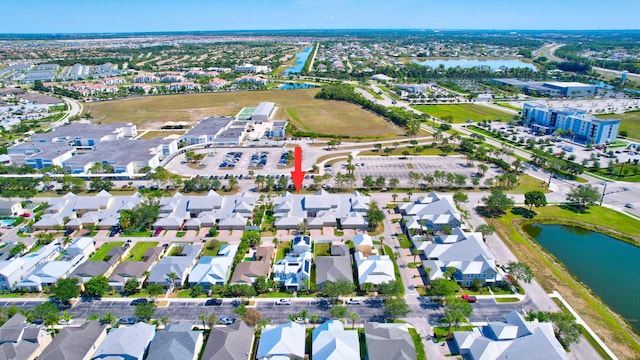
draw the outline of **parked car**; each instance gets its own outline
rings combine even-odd
[[[63,325],[69,325],[73,323],[73,319],[60,319],[58,322],[58,324]]]
[[[362,304],[362,300],[358,299],[351,298],[346,301],[347,306],[348,305],[360,305]]]
[[[26,213],[21,214],[22,217],[27,218],[31,216],[31,215],[32,214],[28,213],[24,212]]]
[[[221,317],[218,322],[219,324],[226,325],[230,325],[234,323],[236,319],[230,318]]]
[[[152,237],[156,237],[160,235],[162,233],[163,229],[164,228],[160,227],[156,229],[153,234]]]
[[[469,303],[476,303],[477,301],[477,300],[476,296],[470,295],[462,295],[461,298]]]
[[[118,324],[125,325],[129,325],[136,324],[136,318],[130,317],[126,318],[121,318],[118,320]]]
[[[213,298],[207,300],[204,305],[207,306],[220,306],[223,304],[223,300],[218,298]]]
[[[140,304],[145,304],[149,302],[148,299],[144,298],[137,298],[139,299],[135,299],[130,302],[131,303],[129,304],[134,306]]]
[[[290,299],[280,299],[274,304],[279,305],[291,305],[292,303]]]

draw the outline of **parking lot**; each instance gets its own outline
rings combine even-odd
[[[428,174],[432,175],[437,170],[450,173],[461,174],[469,177],[479,172],[476,166],[468,166],[465,157],[461,156],[450,155],[448,156],[396,157],[359,157],[354,160],[354,164],[358,164],[354,172],[358,184],[362,184],[362,179],[367,176],[372,176],[374,179],[381,176],[387,179],[396,178],[400,181],[400,186],[409,186],[409,173],[414,172],[419,173],[424,176]],[[334,164],[331,174],[335,175],[338,171],[342,173],[346,173],[346,161],[342,161]],[[499,169],[494,166],[489,166],[489,169],[481,181],[481,186],[486,178],[499,174]],[[471,186],[471,181],[467,178],[467,186]]]
[[[214,148],[198,150],[195,153],[203,153],[207,155],[195,166],[187,163],[184,155],[177,155],[166,167],[169,171],[183,175],[191,176],[196,175],[206,176],[213,175],[223,175],[228,174],[238,177],[241,175],[246,176],[251,169],[256,175],[261,174],[265,175],[288,174],[291,170],[289,167],[281,166],[283,156],[289,149],[280,147],[254,148],[239,147],[237,148]]]

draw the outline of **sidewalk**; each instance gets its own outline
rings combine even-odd
[[[574,310],[563,298],[555,289],[552,293],[548,294],[550,298],[555,298],[559,299],[562,303],[574,317],[577,324],[582,325],[590,335],[607,354],[611,359],[617,360],[618,358],[597,335],[591,328]]]

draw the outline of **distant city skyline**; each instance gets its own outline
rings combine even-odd
[[[0,17],[0,33],[65,33],[239,30],[340,29],[443,29],[522,30],[575,30],[636,29],[640,28],[637,17],[640,12],[640,2],[621,0],[598,1],[592,0],[539,0],[535,2],[504,0],[465,0],[443,1],[421,0],[321,0],[238,0],[234,1],[160,0],[120,0],[98,1],[74,0],[28,0],[3,2]]]

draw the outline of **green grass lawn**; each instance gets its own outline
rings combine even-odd
[[[280,292],[276,291],[277,292],[270,292],[258,295],[257,297],[266,298],[292,298],[293,296],[293,294],[284,292]]]
[[[520,300],[519,298],[511,297],[507,297],[505,298],[495,298],[495,301],[498,303],[510,303],[519,302]]]
[[[443,327],[437,326],[439,327],[433,327],[434,334],[434,338],[438,341],[442,341],[446,339],[446,338],[449,333],[449,327],[447,326],[441,326]],[[451,330],[451,334],[452,333],[456,331],[471,331],[473,328],[473,326],[452,326]]]
[[[159,242],[137,242],[131,249],[129,253],[129,255],[126,261],[141,261],[143,255],[147,250],[148,249],[152,247],[158,246]]]
[[[420,335],[415,328],[409,328],[409,332],[412,338],[414,345],[416,349],[416,356],[417,360],[426,360],[426,356],[421,337]]]
[[[103,261],[109,251],[114,247],[119,247],[124,245],[124,242],[107,242],[109,243],[105,243],[101,246],[96,251],[92,257],[87,260],[89,261]]]
[[[331,256],[330,250],[331,244],[329,243],[315,243],[315,256]]]
[[[619,131],[628,131],[628,137],[634,139],[640,139],[640,111],[635,111],[622,114],[596,115],[597,118],[605,119],[608,118],[620,119],[621,121]]]
[[[227,244],[227,242],[223,242],[216,240],[211,240],[205,244],[202,251],[201,256],[215,256],[219,253],[220,248],[223,244]]]
[[[615,175],[611,175],[608,170],[606,166],[603,167],[596,172],[592,168],[590,171],[601,176],[608,178],[615,181],[640,182],[640,164],[625,163],[621,163],[614,166],[615,170],[614,171]]]
[[[385,255],[389,255],[393,263],[394,267],[394,271],[397,282],[398,280],[401,284],[403,283],[399,269],[397,263],[396,258],[391,247],[387,245],[384,246]],[[402,291],[401,296],[404,296],[405,290],[404,284],[402,287]]]
[[[526,175],[519,176],[518,181],[518,185],[512,189],[504,192],[511,194],[523,194],[527,192],[536,190],[541,191],[545,193],[550,193],[546,186],[546,182],[525,174]]]
[[[286,253],[290,250],[291,246],[291,242],[289,241],[281,241],[283,242],[279,242],[277,248],[277,252],[275,261],[277,262],[277,261],[285,258]]]
[[[512,120],[513,116],[512,114],[480,105],[470,104],[465,104],[439,105],[415,105],[411,107],[430,115],[441,119],[449,115],[453,117],[453,123],[465,123],[469,119],[474,121],[491,120],[499,120],[505,122]]]
[[[400,247],[405,249],[409,249],[411,246],[411,242],[406,235],[402,234],[399,234],[397,237]]]

